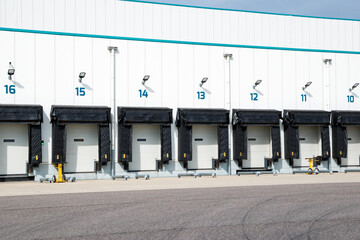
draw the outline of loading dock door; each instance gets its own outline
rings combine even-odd
[[[344,158],[342,161],[342,165],[359,165],[360,149],[360,127],[356,126],[349,126],[347,127],[348,139],[348,149],[347,158]]]
[[[129,163],[129,171],[156,171],[156,159],[161,159],[161,150],[160,129],[160,125],[133,125],[132,132],[132,162]]]
[[[23,124],[0,124],[0,175],[21,174],[27,174],[26,165],[28,161],[29,154],[28,135],[28,126]]]
[[[188,169],[211,169],[213,166],[212,159],[217,158],[218,154],[217,128],[216,126],[198,125],[194,125],[192,128],[192,142],[193,152],[192,161],[188,161]]]
[[[312,158],[312,157],[321,155],[321,144],[320,131],[320,127],[314,126],[299,126],[299,159],[294,159],[294,166],[309,166],[308,160],[304,159],[307,158]]]
[[[243,161],[243,168],[264,168],[264,158],[271,158],[270,131],[270,127],[264,126],[247,126],[248,146],[248,159]]]
[[[95,172],[95,161],[98,161],[98,138],[97,125],[93,124],[70,124],[66,126],[66,160],[65,173]]]

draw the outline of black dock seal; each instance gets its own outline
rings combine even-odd
[[[50,114],[52,126],[52,163],[55,164],[66,163],[66,124],[97,124],[98,126],[99,161],[97,165],[97,170],[101,170],[101,165],[106,165],[110,160],[110,154],[111,150],[110,141],[110,109],[109,107],[87,106],[67,106],[53,105]]]
[[[248,139],[247,134],[247,126],[250,125],[267,126],[271,126],[272,150],[272,156],[271,160],[276,161],[281,157],[281,148],[280,129],[279,124],[281,117],[281,112],[276,110],[263,110],[237,109],[233,109],[233,118],[232,122],[233,128],[233,144],[234,154],[233,158],[239,162],[239,166],[242,167],[242,160],[247,159],[247,142],[254,139]]]
[[[128,169],[128,163],[132,161],[132,134],[131,132],[133,124],[153,124],[161,126],[160,132],[161,146],[161,166],[164,164],[168,164],[172,157],[171,125],[173,121],[172,113],[172,109],[166,108],[152,108],[130,107],[118,107],[118,162],[123,163],[126,169]],[[138,139],[139,141],[144,139]]]
[[[205,125],[217,125],[218,133],[218,161],[223,162],[227,161],[229,156],[228,137],[229,111],[224,109],[187,109],[181,108],[177,110],[176,125],[178,128],[178,147],[179,149],[178,160],[183,162],[184,167],[187,168],[187,163],[192,160],[192,125],[200,124]]]
[[[347,126],[360,126],[360,111],[332,111],[331,123],[332,129],[332,136],[333,158],[336,158],[340,166],[341,164],[341,158],[347,158],[348,146],[348,140]]]
[[[299,131],[298,127],[302,125],[315,126],[320,126],[321,130],[322,154],[321,159],[325,160],[329,159],[330,155],[330,139],[329,135],[330,115],[331,113],[326,111],[302,110],[284,110],[283,116],[283,120],[285,140],[285,158],[289,160],[291,166],[293,166],[293,159],[299,158]]]
[[[32,171],[32,167],[37,167],[42,161],[41,128],[41,124],[43,121],[43,107],[39,105],[20,105],[8,104],[6,105],[0,104],[0,122],[5,123],[14,123],[27,124],[29,129],[29,159],[28,170]]]

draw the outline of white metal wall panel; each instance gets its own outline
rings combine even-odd
[[[114,1],[106,1],[106,10],[105,17],[106,29],[106,33],[107,35],[111,35],[115,34],[116,30],[116,2]]]
[[[0,38],[5,44],[0,44],[0,50],[1,54],[0,55],[1,60],[0,65],[0,80],[4,83],[1,87],[0,101],[4,104],[13,104],[15,101],[15,95],[13,94],[6,94],[5,90],[4,85],[12,85],[13,82],[9,80],[7,73],[7,72],[9,68],[9,62],[12,62],[13,66],[16,67],[15,60],[15,54],[14,56],[15,50],[15,33],[7,32],[0,32]],[[15,74],[12,78],[12,79],[16,80],[16,78]]]
[[[1,0],[0,3],[0,26],[6,26],[6,2],[5,0]]]
[[[67,32],[77,32],[76,25],[76,13],[77,15],[76,8],[76,1],[70,0],[65,0],[65,28]]]
[[[208,70],[209,74],[209,78],[208,82],[203,85],[206,96],[209,98],[209,107],[218,108],[225,108],[225,88],[227,88],[226,84],[225,73],[229,69],[225,65],[225,59],[223,56],[223,49],[219,48],[212,48],[208,47],[209,51],[209,68]],[[208,94],[205,90],[209,88],[211,88]],[[235,83],[239,78],[233,78]]]
[[[95,105],[107,106],[110,102],[110,94],[111,96],[110,87],[111,78],[110,67],[113,60],[110,56],[111,54],[107,47],[111,45],[110,40],[102,39],[92,39],[93,52],[93,56],[97,56],[92,58],[92,74],[88,80],[87,76],[84,80],[84,87],[88,89],[85,90],[90,93],[92,92],[92,103]],[[123,89],[123,86],[120,86],[122,90],[117,92],[120,94],[117,96],[121,96],[125,93],[127,93],[127,91]],[[92,79],[92,85],[87,81]],[[117,59],[119,59],[119,55],[117,53]],[[116,82],[119,83],[119,81]]]
[[[116,28],[115,32],[117,36],[123,36],[127,35],[125,33],[125,5],[124,1],[118,1],[115,5],[115,20]],[[144,18],[147,19],[146,23],[151,23],[151,18],[144,15]],[[148,30],[149,26],[145,25],[144,28]]]
[[[28,154],[29,149],[28,140],[28,126],[23,124],[0,124],[0,175],[22,174],[26,174],[26,164],[28,160],[29,155]],[[10,140],[14,140],[14,142],[5,142],[4,139]]]
[[[133,125],[132,130],[132,162],[129,163],[129,171],[148,171],[152,170],[152,171],[156,170],[156,159],[160,159],[161,157],[160,129],[160,125]]]
[[[98,140],[97,125],[91,124],[68,124],[66,127],[66,159],[67,163],[64,169],[65,173],[68,172],[94,172],[95,168],[95,161],[98,161]],[[84,141],[75,141],[75,139],[80,140]]]
[[[75,94],[75,90],[74,85],[77,80],[76,77],[74,80],[74,40],[72,37],[56,36],[55,39],[55,77],[54,75],[55,83],[55,104],[62,105],[70,105],[74,103]]]
[[[219,79],[212,79],[209,73],[209,48],[206,46],[199,46],[194,48],[194,74],[193,81],[194,97],[195,101],[194,102],[194,106],[198,108],[209,108],[209,103],[211,96],[211,92],[212,80],[214,83]],[[208,82],[204,83],[202,87],[200,87],[200,81],[205,77],[209,77]],[[205,95],[203,100],[201,96],[198,96],[198,91],[200,95],[203,91]]]
[[[347,158],[343,158],[342,161],[342,165],[360,165],[360,127],[356,126],[349,126],[347,127],[348,137],[348,154]]]
[[[284,79],[282,77],[282,53],[279,51],[273,51],[269,50],[268,53],[268,78],[264,80],[268,81],[268,107],[271,109],[276,109],[281,110],[283,107],[284,96],[280,93],[283,87],[283,83]]]
[[[223,30],[222,25],[223,27],[222,11],[217,10],[213,10],[214,26],[213,25],[214,31],[214,35],[213,42],[218,43],[222,43],[223,41]]]
[[[54,15],[55,9],[55,0],[45,0],[44,3],[44,11],[43,16],[44,22],[44,26],[43,30],[51,31],[55,29],[55,13]]]
[[[179,71],[179,76],[178,87],[179,85],[178,94],[179,94],[178,101],[178,107],[193,107],[194,100],[196,96],[196,92],[193,87],[194,69],[194,60],[193,56],[194,48],[193,46],[185,45],[178,45],[178,54],[179,63],[178,61]]]
[[[142,85],[142,81],[143,77],[147,74],[145,68],[145,58],[146,60],[145,53],[146,43],[142,42],[128,42],[128,48],[129,52],[128,56],[129,76],[128,74],[129,88],[129,106],[146,106],[146,101],[147,101],[146,97],[140,97],[140,93],[139,90],[143,91],[147,89]],[[149,83],[145,84],[149,84],[154,79],[150,76]],[[140,59],[139,56],[144,56]]]
[[[135,6],[134,4],[134,18],[130,20],[132,20],[134,24],[134,36],[140,37],[144,37],[144,21],[143,23],[144,10],[143,5],[136,4]],[[161,17],[161,13],[160,15],[154,16],[154,18],[156,18]]]
[[[77,32],[82,33],[86,33],[86,0],[76,0],[75,3],[75,8],[74,10],[76,11],[75,18],[75,27]]]
[[[33,26],[29,27],[31,28],[32,27],[35,29],[44,29],[44,0],[33,0]],[[26,1],[29,2],[31,1]]]
[[[300,159],[294,159],[294,166],[309,166],[308,160],[305,159],[315,157],[320,155],[321,145],[320,132],[320,128],[315,126],[299,126],[299,136],[300,140],[299,155]]]
[[[252,101],[254,105],[253,106],[254,109],[264,109],[268,108],[268,102],[269,98],[268,89],[269,84],[268,71],[268,50],[260,50],[262,49],[254,51],[254,63],[253,61],[254,69],[254,77],[255,78],[246,80],[249,81],[253,86],[256,80],[261,80],[263,81],[251,92],[258,94],[257,99],[259,100],[255,101]],[[256,99],[256,96],[253,96],[254,100]],[[250,98],[251,100],[251,95]]]
[[[171,33],[171,39],[173,40],[180,39],[180,22],[184,21],[181,19],[180,21],[180,8],[170,8],[171,14],[170,12],[171,21],[171,25],[170,29]]]
[[[66,24],[65,26],[66,21],[65,4],[65,0],[54,0],[54,24],[55,22],[54,29],[55,31],[64,32],[66,31]]]
[[[161,39],[162,37],[162,10],[163,6],[157,5],[159,6],[153,6],[153,12],[152,10],[153,16],[152,14],[153,22],[153,38],[157,39]]]
[[[248,143],[247,141],[248,147],[248,159],[243,161],[243,168],[264,168],[264,158],[271,158],[270,134],[270,127],[264,126],[248,126],[247,129]]]
[[[134,56],[130,54],[132,49],[133,48],[129,48],[129,41],[125,41],[111,40],[111,46],[117,46],[120,50],[116,55],[116,86],[117,96],[117,106],[134,106],[130,104],[130,95],[139,94],[136,92],[130,92],[131,85],[134,80],[130,81],[130,77],[129,73],[130,69],[129,64],[129,58]],[[109,62],[114,61],[110,57]],[[136,81],[141,81],[140,79]],[[110,81],[108,84],[110,85]]]
[[[239,79],[240,83],[238,89],[242,89],[242,90],[239,97],[240,101],[240,108],[254,108],[254,104],[251,100],[251,93],[253,93],[253,85],[256,80],[254,78],[254,64],[253,66],[254,58],[254,50],[250,49],[240,49],[239,54],[240,60],[238,65],[233,67],[241,69],[240,70]],[[236,81],[236,79],[233,80]]]
[[[336,79],[335,84],[332,85],[332,88],[335,88],[336,95],[332,97],[336,98],[336,105],[332,107],[334,108],[332,109],[339,109],[348,110],[350,106],[350,102],[348,104],[347,97],[349,94],[349,89],[350,85],[349,80],[349,56],[344,54],[340,54],[336,55],[336,62],[334,63],[335,69],[336,67],[335,74],[336,72],[335,79]]]
[[[24,104],[35,101],[35,89],[36,85],[35,78],[35,35],[31,34],[21,33],[15,33],[15,59],[14,66],[16,70],[16,77],[14,74],[14,80],[12,83],[15,87],[16,92],[15,97],[15,103],[20,104]]]
[[[96,17],[96,5],[95,0],[87,0],[86,3],[86,33],[91,34],[95,34],[96,32],[96,20],[97,22],[95,15]]]
[[[296,80],[295,82],[296,76],[296,64],[295,60],[296,58],[296,54],[297,53],[293,52],[282,51],[282,73],[283,83],[282,87],[283,103],[283,107],[284,109],[288,109],[297,108],[297,101],[301,101],[301,96],[297,96],[296,93]]]
[[[162,5],[156,4],[111,0],[104,1],[100,0],[75,1],[63,0],[39,0],[29,1],[25,0],[19,1],[3,0],[3,13],[0,20],[0,26],[18,28],[94,34],[103,34],[132,37],[140,37],[160,39],[169,39],[185,41],[201,41],[234,44],[244,44],[244,40],[241,36],[247,37],[245,43],[250,45],[265,46],[300,47],[304,48],[353,50],[360,51],[359,36],[359,21],[353,21],[312,18],[243,12]],[[334,34],[334,30],[340,34]]]
[[[92,39],[82,38],[74,38],[74,72],[71,79],[74,83],[73,96],[74,94],[74,105],[86,105],[93,104],[92,91],[93,93],[93,77],[92,73],[93,65],[93,48]],[[79,76],[80,72],[85,72],[86,76],[82,80],[82,82],[79,82]]]
[[[196,12],[196,24],[197,28],[196,32],[197,36],[196,37],[197,41],[202,42],[206,42],[206,24],[207,26],[206,17],[206,10],[201,9],[197,9]],[[166,30],[164,29],[163,29],[164,31]]]
[[[148,91],[148,97],[144,97],[145,103],[147,107],[157,107],[162,106],[162,96],[163,92],[162,85],[162,71],[161,73],[162,65],[162,45],[155,43],[145,43],[145,73],[151,77],[144,86],[143,84],[141,89]]]
[[[192,145],[193,149],[192,154],[192,161],[188,161],[188,169],[212,169],[212,159],[217,158],[218,154],[217,131],[217,126],[199,125],[194,125],[192,128]],[[202,141],[196,141],[200,139]]]
[[[188,12],[188,8],[179,8],[179,16],[180,20],[179,25],[179,39],[184,39],[184,41],[190,40],[189,39],[189,29],[188,27],[189,23]]]
[[[172,23],[171,25],[172,20],[171,13],[171,8],[167,6],[163,6],[161,10],[162,12],[161,25],[162,23],[162,30],[161,28],[162,33],[161,38],[164,39],[172,39],[172,33],[171,29]]]

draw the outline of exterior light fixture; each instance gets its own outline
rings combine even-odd
[[[359,83],[355,83],[349,90],[350,92],[355,89],[355,88],[359,86]]]
[[[229,53],[225,53],[223,54],[224,58],[231,58],[232,56],[233,55]]]
[[[86,76],[86,72],[80,72],[79,77],[79,82],[81,83],[83,78]]]
[[[309,83],[308,81],[302,89],[304,90],[309,87],[312,83],[310,80]]]
[[[209,77],[204,77],[201,81],[200,86],[201,88],[203,84],[207,82],[208,78]]]
[[[150,77],[150,75],[146,75],[143,77],[143,81],[142,84],[144,85],[146,81],[148,81]]]
[[[254,89],[263,81],[259,79],[260,80],[258,80],[254,83],[253,88]]]
[[[323,59],[323,62],[326,64],[331,64],[332,63],[332,59]]]
[[[9,62],[9,65],[8,74],[10,81],[13,74],[14,76],[15,70],[13,66],[12,66],[11,62]]]

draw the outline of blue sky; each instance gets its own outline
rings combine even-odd
[[[282,13],[300,15],[305,15],[325,17],[344,18],[360,19],[360,0],[148,0],[148,1],[179,4],[221,8],[225,8],[256,11],[261,11],[277,13]]]

